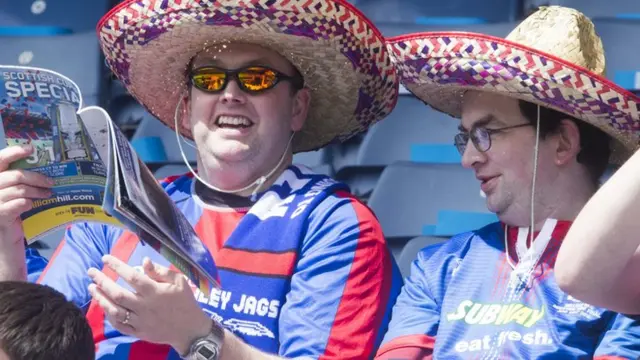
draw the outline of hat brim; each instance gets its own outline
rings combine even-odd
[[[411,34],[387,39],[387,46],[398,71],[401,83],[417,97],[435,109],[457,118],[461,117],[464,92],[469,90],[491,92],[527,101],[559,111],[593,125],[610,135],[613,140],[611,163],[623,163],[638,148],[640,131],[639,98],[603,77],[549,54],[497,37],[480,34],[461,32],[432,32]]]
[[[267,6],[257,2],[219,1],[212,3],[190,0],[175,4],[171,2],[151,2],[126,1],[117,6],[100,21],[98,28],[102,50],[111,69],[135,98],[155,116],[174,129],[174,117],[177,106],[188,89],[187,66],[196,54],[208,47],[236,42],[255,44],[274,50],[290,61],[303,75],[306,87],[311,90],[311,104],[304,127],[296,135],[293,141],[293,152],[314,150],[334,141],[343,141],[363,131],[389,114],[395,106],[398,94],[398,79],[381,34],[356,8],[341,0],[314,0],[303,4],[286,0],[265,2]],[[192,138],[189,128],[180,128],[183,137]]]

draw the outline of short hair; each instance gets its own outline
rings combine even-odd
[[[611,140],[608,134],[601,130],[585,122],[563,113],[540,105],[540,135],[543,139],[549,134],[557,131],[560,125],[562,120],[567,119],[573,121],[578,127],[580,138],[580,150],[577,156],[577,162],[585,166],[590,176],[590,179],[594,185],[598,186],[600,179],[607,169],[611,152],[610,144]],[[537,121],[537,104],[529,102],[523,100],[519,100],[519,106],[522,113],[527,120],[535,126]]]
[[[64,297],[61,293],[48,286],[24,282],[6,281],[0,283],[0,348],[13,360],[95,360],[95,347],[91,330],[82,310]]]

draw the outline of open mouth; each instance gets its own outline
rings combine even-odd
[[[244,129],[249,128],[255,124],[249,119],[245,117],[239,116],[230,116],[222,115],[218,116],[215,122],[215,125],[221,128],[236,129]]]

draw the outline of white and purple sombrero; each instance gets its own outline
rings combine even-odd
[[[312,95],[311,106],[305,126],[294,138],[293,149],[295,153],[317,149],[333,141],[342,141],[366,129],[389,114],[395,106],[398,93],[398,80],[383,38],[378,29],[355,8],[345,0],[311,0],[305,1],[273,0],[127,0],[118,5],[99,22],[97,29],[108,65],[133,96],[155,116],[172,128],[176,107],[187,86],[186,70],[190,60],[199,52],[211,46],[233,42],[253,43],[275,50],[290,61],[301,72]],[[179,129],[185,137],[192,138],[189,129]]]
[[[611,162],[622,163],[638,148],[640,137],[640,98],[616,85],[605,78],[605,58],[601,39],[597,36],[593,23],[583,14],[573,9],[555,6],[541,8],[526,19],[504,39],[481,34],[460,32],[429,32],[405,35],[387,39],[387,45],[403,85],[416,96],[434,108],[456,118],[460,118],[464,92],[470,90],[496,92],[551,108],[592,124],[609,134],[613,138]]]

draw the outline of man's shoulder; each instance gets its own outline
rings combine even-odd
[[[320,216],[324,217],[328,216],[337,217],[345,220],[357,222],[366,221],[370,221],[378,224],[377,218],[372,210],[359,198],[355,195],[351,193],[348,189],[341,188],[331,193],[325,198],[321,202],[312,213],[311,216]]]
[[[424,260],[432,258],[443,258],[447,255],[455,255],[459,257],[464,257],[468,251],[478,251],[478,248],[486,246],[489,242],[493,242],[496,238],[496,234],[500,229],[500,224],[496,222],[488,224],[483,227],[478,229],[457,234],[444,241],[425,247],[419,252],[418,257]]]

